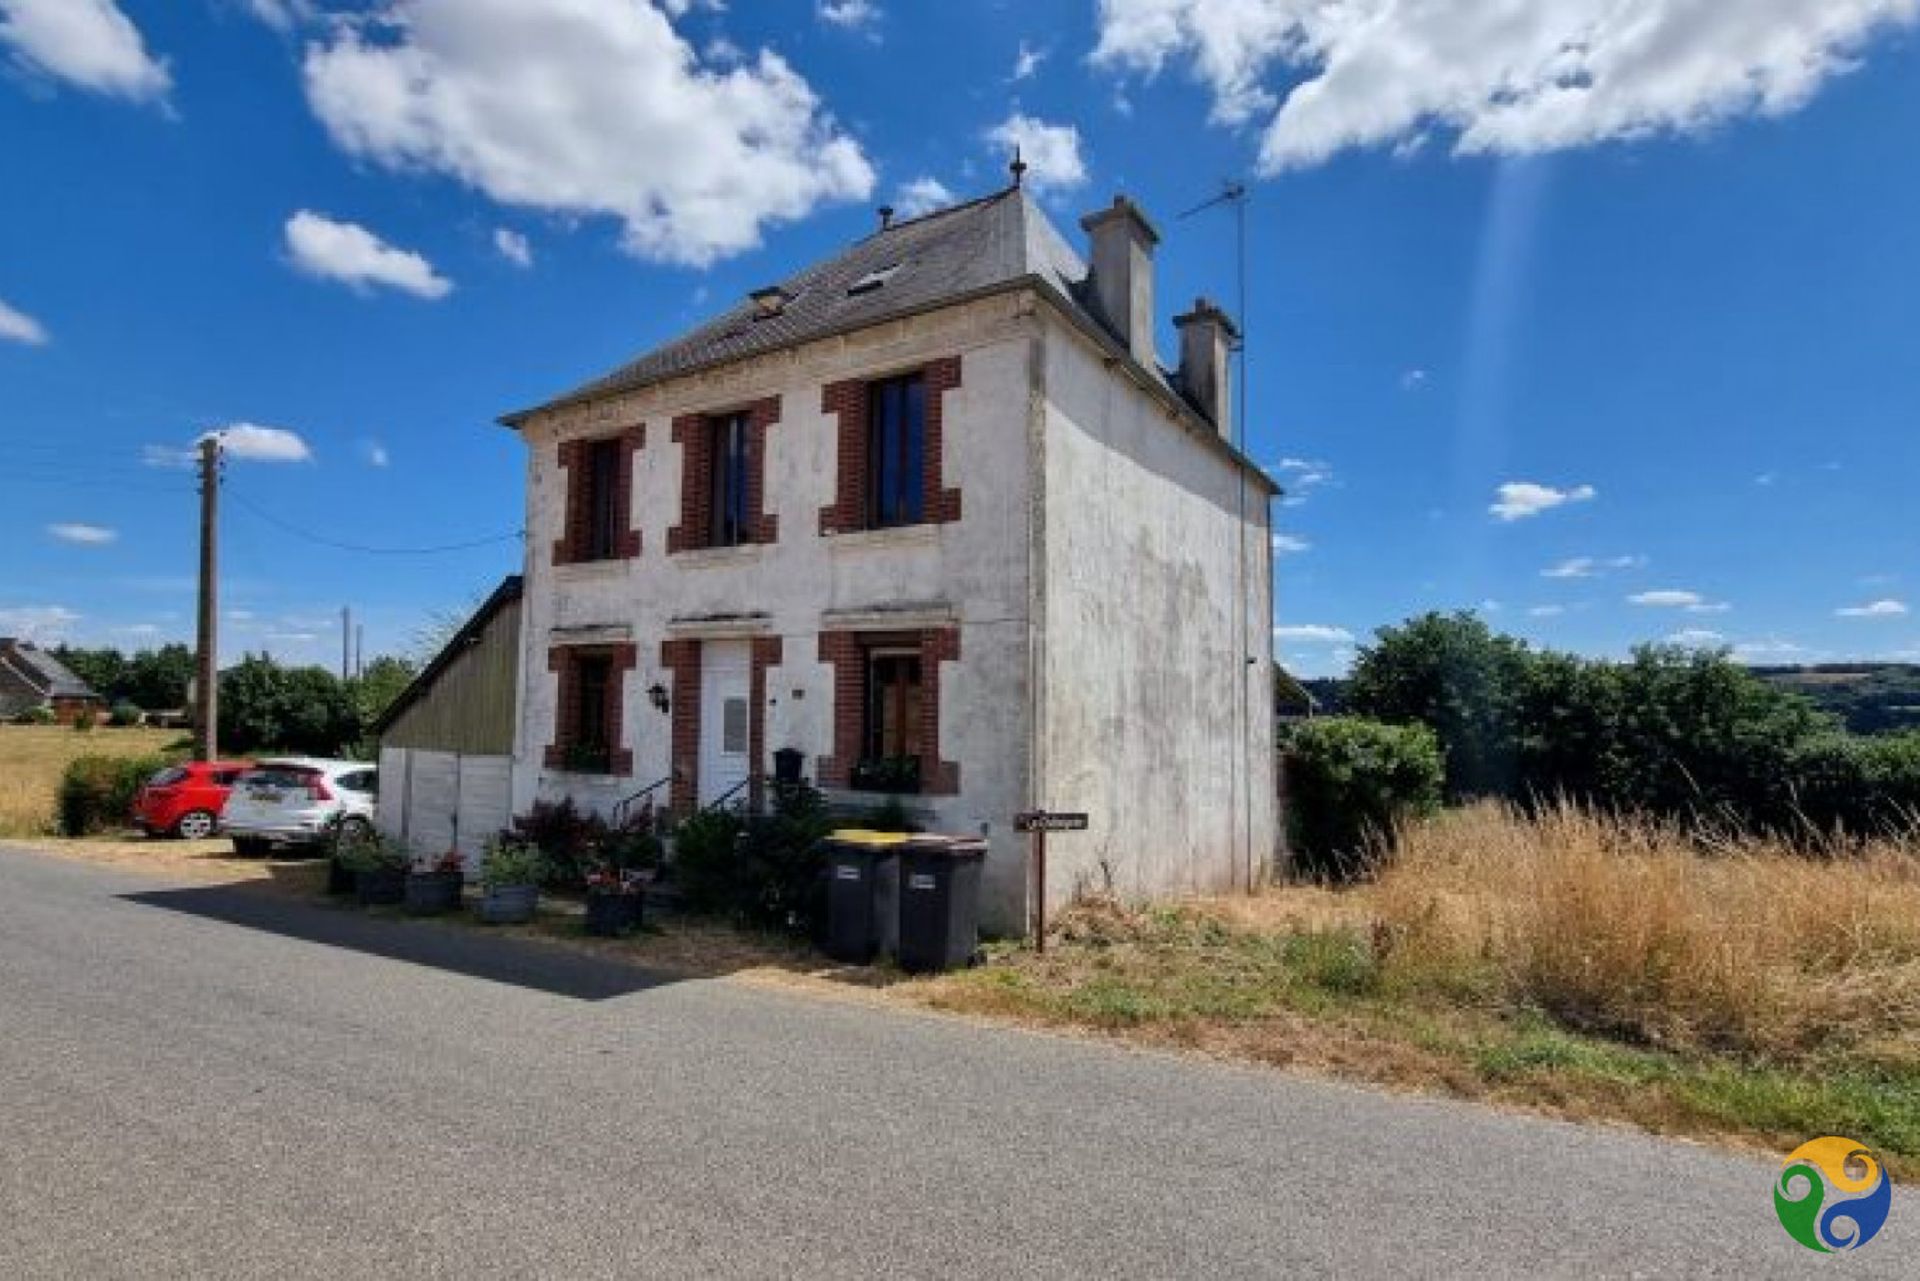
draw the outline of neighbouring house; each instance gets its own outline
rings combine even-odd
[[[528,446],[527,539],[513,808],[563,796],[603,813],[642,793],[681,811],[754,796],[786,748],[836,805],[857,809],[896,794],[926,828],[987,837],[983,914],[989,929],[1021,931],[1032,907],[1027,838],[1013,829],[1022,810],[1086,811],[1090,828],[1050,842],[1048,898],[1085,888],[1154,895],[1244,886],[1268,869],[1277,844],[1269,502],[1277,486],[1231,443],[1228,369],[1234,323],[1205,299],[1173,320],[1180,358],[1169,370],[1156,357],[1155,226],[1126,198],[1085,217],[1090,266],[1018,184],[996,194],[881,228],[836,256],[758,291],[720,317],[557,400],[504,417]]]
[[[379,743],[380,796],[376,822],[383,832],[426,854],[458,849],[472,865],[487,840],[510,824],[523,584],[518,575],[507,577],[377,719],[372,730]]]
[[[27,640],[0,637],[0,719],[11,720],[44,708],[60,724],[71,724],[84,715],[97,715],[105,708],[105,699],[52,654]]]

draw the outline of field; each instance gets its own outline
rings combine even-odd
[[[161,752],[181,737],[179,730],[99,727],[83,733],[67,727],[0,725],[0,836],[24,837],[45,834],[52,828],[58,783],[69,761],[84,755],[136,756]]]
[[[1567,812],[1530,822],[1490,807],[1451,813],[1408,832],[1400,860],[1375,883],[1344,890],[1284,886],[1260,895],[1137,909],[1113,902],[1086,903],[1066,915],[1047,954],[1007,948],[986,967],[906,987],[924,1003],[1362,1080],[1785,1150],[1819,1134],[1842,1134],[1880,1149],[1895,1172],[1920,1172],[1920,847],[1886,844],[1819,861],[1750,843],[1702,852],[1667,829]]]

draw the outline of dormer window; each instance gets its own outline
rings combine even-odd
[[[771,286],[753,291],[750,296],[755,308],[755,319],[764,319],[778,316],[783,313],[788,303],[795,297],[782,286]]]

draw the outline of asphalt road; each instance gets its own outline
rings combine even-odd
[[[1823,1261],[1790,1241],[1773,1219],[1770,1164],[1673,1143],[717,981],[655,983],[637,970],[470,930],[385,920],[240,890],[179,887],[122,873],[0,850],[0,1277],[718,1276],[1797,1276],[1829,1263],[1855,1278],[1920,1273],[1920,1196],[1896,1189],[1892,1221],[1857,1257]]]

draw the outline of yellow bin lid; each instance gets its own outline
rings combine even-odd
[[[829,839],[847,845],[873,847],[891,847],[903,844],[913,838],[909,833],[882,832],[863,829],[837,829],[830,834]]]

